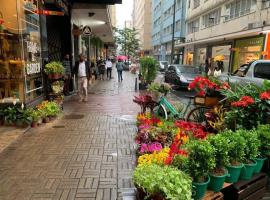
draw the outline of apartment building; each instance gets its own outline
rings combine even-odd
[[[152,45],[151,41],[152,35],[152,1],[150,0],[134,0],[133,3],[133,25],[136,30],[137,30],[138,34],[138,38],[140,42],[141,54],[142,55],[147,55],[151,54],[152,50]]]
[[[268,14],[270,10],[270,1],[244,0],[189,0],[187,4],[186,25],[187,30],[185,43],[175,45],[178,47],[185,47],[184,64],[204,65],[207,58],[212,58],[216,61],[223,61],[225,72],[234,71],[243,64],[245,64],[257,59],[269,58],[270,54],[268,50],[267,41],[268,36],[267,32],[270,28],[270,15]]]
[[[185,24],[186,0],[152,0],[152,12],[153,14],[152,19],[153,23],[152,30],[152,43],[154,51],[154,56],[159,60],[165,60],[170,61],[172,52],[172,41],[183,41],[185,34]],[[181,63],[183,59],[183,47],[178,46],[175,50],[174,54],[175,58],[174,59],[176,63]],[[174,39],[172,38],[173,29],[173,25],[174,3],[175,5],[175,20],[174,29],[175,27],[174,35]]]

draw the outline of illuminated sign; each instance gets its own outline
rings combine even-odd
[[[42,15],[51,15],[60,16],[64,16],[64,12],[60,11],[56,11],[46,10],[36,10],[35,13]]]

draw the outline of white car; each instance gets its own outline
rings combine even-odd
[[[254,83],[257,85],[263,85],[263,82],[265,79],[270,80],[270,60],[257,60],[255,61],[248,63],[250,64],[245,64],[239,67],[239,69],[232,74],[227,76],[225,75],[218,76],[220,77],[218,78],[224,81],[228,81],[232,83]]]

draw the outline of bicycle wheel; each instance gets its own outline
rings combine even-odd
[[[168,115],[166,110],[164,106],[160,104],[156,106],[153,110],[154,114],[162,118],[167,120],[168,119]]]
[[[204,107],[197,107],[193,109],[189,112],[189,113],[186,120],[192,122],[200,123],[205,125],[207,124],[207,120],[205,114],[206,113],[210,110],[210,108]]]

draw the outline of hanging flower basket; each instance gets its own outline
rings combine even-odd
[[[210,107],[218,105],[219,101],[219,98],[217,97],[212,97],[204,96],[206,97],[199,96],[195,96],[194,101],[195,104],[197,105],[201,105],[205,106]]]

